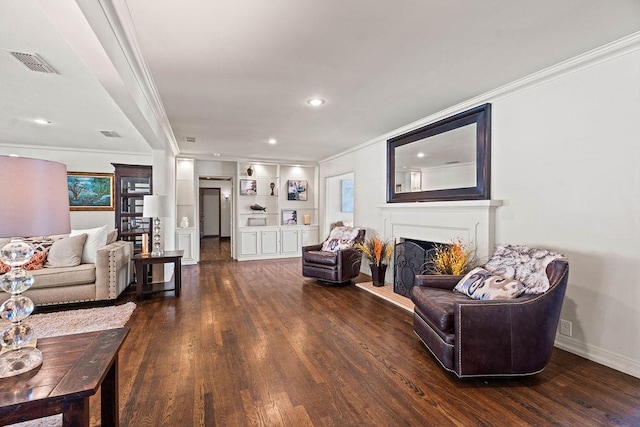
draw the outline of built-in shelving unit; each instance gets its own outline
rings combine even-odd
[[[293,257],[300,256],[302,246],[317,243],[318,238],[317,179],[317,168],[313,166],[294,166],[253,162],[237,162],[236,222],[237,226],[235,235],[236,259],[241,260]],[[252,210],[251,205],[259,205],[266,210]],[[290,224],[292,218],[296,219],[295,224]],[[289,186],[296,191],[289,192]],[[303,221],[308,218],[308,225]]]
[[[195,159],[179,158],[176,161],[176,244],[177,248],[184,251],[182,260],[182,264],[186,265],[198,263],[199,258],[196,231],[196,195]],[[183,218],[186,218],[188,226],[183,227]]]

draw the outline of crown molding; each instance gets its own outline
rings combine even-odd
[[[448,108],[377,137],[342,152],[319,161],[320,165],[379,142],[384,141],[482,104],[494,101],[554,80],[625,55],[640,50],[640,31],[632,34],[537,72],[467,100]]]

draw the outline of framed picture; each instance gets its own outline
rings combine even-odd
[[[68,172],[67,173],[67,181],[70,211],[106,211],[115,209],[114,198],[114,191],[115,181],[113,173]]]
[[[297,211],[295,210],[283,210],[282,213],[282,225],[297,225]]]
[[[288,180],[288,200],[306,201],[308,196],[307,195],[307,187],[308,185],[306,180]]]
[[[353,180],[341,180],[341,212],[353,212],[354,207]]]
[[[256,195],[257,193],[257,181],[252,179],[241,179],[240,182],[240,195]]]

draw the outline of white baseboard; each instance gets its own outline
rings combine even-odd
[[[635,377],[640,379],[640,362],[628,358],[588,344],[582,342],[570,337],[559,335],[556,335],[555,346],[559,348],[593,361]]]

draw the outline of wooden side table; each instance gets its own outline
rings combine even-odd
[[[101,389],[101,426],[119,426],[118,385],[118,353],[124,340],[128,333],[128,328],[120,328],[87,333],[39,339],[37,345],[43,355],[43,363],[41,367],[17,376],[3,379],[0,383],[0,426],[63,413],[63,426],[89,426],[89,397]]]
[[[163,255],[159,256],[153,256],[150,254],[137,254],[132,257],[135,264],[137,281],[136,288],[136,294],[138,300],[142,299],[144,295],[147,295],[162,292],[175,291],[175,296],[180,298],[181,286],[181,261],[184,251],[182,250],[176,250],[172,251],[165,251]],[[150,284],[150,270],[149,266],[155,264],[164,264],[167,263],[174,263],[174,283],[175,287],[170,289],[153,289]]]

